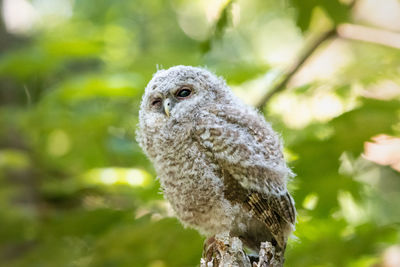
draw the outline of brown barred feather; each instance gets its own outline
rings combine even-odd
[[[264,223],[266,227],[271,233],[281,248],[285,248],[285,242],[284,237],[282,234],[282,214],[286,210],[276,209],[275,202],[276,204],[274,197],[265,198],[259,193],[254,192],[249,194],[245,202],[247,206],[249,206],[251,211],[257,219]]]
[[[253,216],[264,224],[266,228],[266,231],[270,232],[280,247],[284,249],[286,241],[281,229],[284,228],[287,223],[295,225],[295,213],[293,203],[289,194],[282,195],[278,196],[273,194],[267,195],[256,192],[243,188],[238,181],[231,176],[227,171],[221,170],[221,177],[223,177],[225,187],[224,194],[227,199],[234,203],[240,203],[253,214]]]

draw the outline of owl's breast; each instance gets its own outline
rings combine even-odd
[[[229,201],[224,198],[223,188],[224,188],[223,182],[219,175],[219,167],[213,160],[189,135],[184,139],[179,139],[175,142],[171,140],[168,143],[168,152],[161,152],[155,164],[160,181],[165,197],[170,203],[179,219],[186,225],[193,227],[197,229],[204,234],[214,234],[223,231],[228,231],[235,216],[233,213],[239,212],[238,208],[234,209]]]

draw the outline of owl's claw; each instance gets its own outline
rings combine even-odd
[[[212,266],[218,266],[217,262],[212,261],[215,259],[220,259],[222,254],[226,249],[226,244],[225,244],[221,241],[215,238],[215,236],[213,236],[205,240],[203,250],[203,257],[206,261],[207,262],[214,262],[213,263],[214,265]]]
[[[203,258],[205,258],[207,262],[210,262],[212,259],[215,252],[217,252],[215,236],[213,236],[205,240],[203,250]]]

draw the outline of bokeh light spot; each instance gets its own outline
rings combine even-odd
[[[58,129],[56,129],[51,132],[48,136],[47,143],[47,151],[50,155],[58,157],[62,156],[66,154],[70,151],[71,144],[70,139],[65,131]]]

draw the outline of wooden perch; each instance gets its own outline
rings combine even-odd
[[[226,235],[224,236],[216,236],[211,244],[205,246],[203,253],[203,257],[201,258],[200,267],[279,267],[283,266],[283,258],[280,252],[275,253],[275,247],[269,242],[265,242],[261,243],[261,248],[258,256],[248,256],[244,251],[242,243],[240,239],[236,237],[231,237]]]

